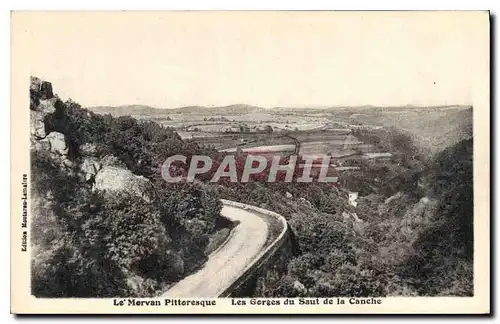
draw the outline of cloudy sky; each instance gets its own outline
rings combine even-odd
[[[382,106],[472,104],[477,78],[487,67],[487,15],[475,13],[333,13],[326,12],[198,13],[178,13],[145,12],[137,13],[13,13],[13,45],[22,44],[30,73],[52,82],[55,90],[62,98],[70,97],[85,106],[139,104],[168,108],[190,105],[216,106],[242,103],[266,107],[294,106],[378,105]]]

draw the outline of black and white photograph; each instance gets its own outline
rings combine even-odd
[[[395,297],[456,297],[468,302],[487,297],[489,271],[489,189],[489,133],[489,37],[488,12],[106,12],[16,12],[11,19],[21,30],[12,37],[25,47],[18,49],[23,72],[12,78],[20,94],[11,130],[23,138],[21,162],[12,170],[17,189],[13,247],[27,275],[17,279],[36,302],[106,300],[106,307],[155,307],[160,314],[176,306],[205,307],[224,299],[234,312],[261,305],[261,311],[273,313],[273,307],[301,307],[300,313],[314,313],[317,306],[335,313],[344,306],[356,314],[356,307],[382,307]]]

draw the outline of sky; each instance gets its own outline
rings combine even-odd
[[[433,13],[259,12],[190,12],[80,13],[62,12],[42,13],[13,13],[13,44],[24,44],[31,74],[52,82],[54,90],[63,99],[70,97],[84,106],[148,105],[159,108],[173,108],[192,105],[217,106],[241,103],[265,107],[342,106],[371,105],[380,106],[473,104],[477,77],[487,59],[487,15],[475,13]]]

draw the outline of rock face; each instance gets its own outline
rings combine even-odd
[[[30,117],[31,139],[32,149],[39,152],[48,153],[54,163],[69,173],[75,173],[79,175],[81,180],[87,182],[92,181],[94,190],[101,190],[109,192],[113,192],[124,191],[140,197],[149,202],[151,198],[150,189],[151,188],[149,180],[144,177],[135,175],[130,171],[114,156],[109,156],[99,159],[95,156],[97,149],[95,144],[87,143],[80,146],[81,159],[73,162],[68,158],[68,149],[66,142],[65,134],[58,132],[46,132],[44,120],[56,111],[56,104],[58,100],[53,94],[52,85],[35,77],[31,77],[30,92]],[[66,134],[68,137],[72,134]]]
[[[55,105],[58,99],[53,97],[52,86],[49,82],[44,82],[35,77],[31,77],[30,92],[30,126],[33,139],[43,139],[46,135],[44,120],[46,116],[55,112]]]
[[[129,170],[113,166],[105,166],[95,175],[95,188],[98,190],[102,190],[110,192],[124,191],[142,198],[147,202],[151,202],[151,195],[148,193],[150,186],[149,180],[144,177],[135,175]]]
[[[62,169],[66,169],[66,171],[71,172],[71,168],[73,167],[73,163],[68,157],[68,148],[65,141],[65,137],[62,133],[56,132],[51,132],[44,138],[40,140],[32,140],[32,147],[37,151],[44,151],[48,152],[53,161],[57,165]]]
[[[62,155],[67,155],[68,151],[68,150],[66,146],[65,138],[63,134],[58,132],[52,132],[46,136],[43,140],[48,142],[50,148],[50,152]]]
[[[38,111],[31,110],[30,113],[30,130],[31,134],[34,139],[41,139],[45,138],[46,134],[45,132],[44,115],[42,112]]]
[[[43,151],[49,154],[53,161],[63,169],[67,169],[71,168],[73,164],[68,158],[68,150],[64,134],[57,132],[52,132],[47,134],[45,126],[45,119],[56,111],[55,105],[58,99],[53,96],[52,90],[52,86],[49,82],[45,82],[32,76],[30,88],[30,137],[32,149],[36,151]]]

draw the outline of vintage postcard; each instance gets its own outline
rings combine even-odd
[[[486,314],[490,312],[490,21],[489,12],[303,12],[15,12],[11,16],[12,31],[11,312],[18,314],[62,313],[229,314],[430,314],[443,313]]]

